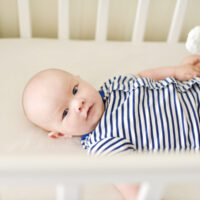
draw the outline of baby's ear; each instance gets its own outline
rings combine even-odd
[[[50,132],[49,131],[48,136],[54,139],[59,138],[70,138],[73,136],[65,134],[64,134],[57,132]]]

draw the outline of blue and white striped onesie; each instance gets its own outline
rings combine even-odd
[[[200,77],[198,77],[188,81],[182,82],[177,81],[173,78],[169,78],[156,82],[149,78],[139,78],[133,75],[115,77],[106,81],[99,91],[103,99],[105,107],[105,111],[95,130],[87,134],[82,136],[81,141],[82,144],[89,154],[102,155],[112,155],[120,152],[129,151],[162,151],[191,150],[189,149],[199,150],[200,146],[200,128],[199,124],[200,118]]]

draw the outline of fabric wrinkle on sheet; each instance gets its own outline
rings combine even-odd
[[[200,130],[199,126],[200,114],[200,77],[197,77],[191,80],[182,82],[178,81],[171,77],[165,79],[157,82],[149,78],[140,78],[134,75],[119,75],[121,76],[116,76],[104,83],[99,92],[104,102],[105,107],[105,111],[102,117],[94,131],[82,136],[81,141],[83,148],[87,150],[88,154],[97,155],[114,155],[126,151],[126,152],[161,151],[200,150]]]

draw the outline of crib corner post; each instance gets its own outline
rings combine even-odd
[[[141,184],[141,188],[139,192],[138,200],[160,200],[161,198],[161,196],[163,192],[165,184],[164,183],[156,182],[157,183],[153,182],[145,182]]]
[[[75,184],[71,183],[73,184],[58,184],[56,188],[56,200],[68,200],[66,199],[75,200],[79,200],[82,198],[80,197],[81,191],[80,193],[81,189],[81,186],[79,184]]]

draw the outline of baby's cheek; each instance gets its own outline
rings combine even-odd
[[[71,133],[72,132],[76,132],[82,129],[82,125],[80,121],[78,120],[70,119],[68,123],[66,123],[64,128],[66,132]]]

